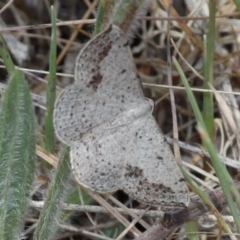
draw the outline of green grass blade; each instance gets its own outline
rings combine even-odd
[[[60,217],[61,213],[59,205],[62,203],[66,195],[66,191],[68,191],[68,184],[71,171],[69,162],[69,148],[66,146],[62,153],[62,158],[57,169],[55,176],[48,192],[47,198],[45,202],[44,207],[42,210],[38,223],[34,236],[34,240],[47,240],[52,238],[56,231],[58,227],[58,221]]]
[[[30,196],[31,186],[34,178],[35,166],[35,120],[33,107],[29,89],[25,80],[19,70],[16,70],[9,81],[1,104],[0,113],[0,197],[0,240],[15,239],[19,239],[20,230],[22,226],[28,200]]]
[[[94,31],[94,36],[98,34],[103,30],[103,25],[105,24],[103,24],[105,12],[105,8],[106,0],[100,0],[99,4],[98,9],[97,17]]]
[[[237,8],[240,13],[240,1],[238,0],[233,0],[233,1]]]
[[[209,198],[206,193],[201,190],[196,184],[182,168],[181,169],[182,173],[185,179],[197,195],[202,199],[206,206],[208,206],[209,209],[216,217],[217,218],[220,225],[224,230],[224,231],[230,235],[232,234],[232,233],[229,227],[226,222],[221,215]],[[197,230],[195,229],[189,230],[191,232],[196,232],[197,235]],[[195,233],[194,235],[193,233],[193,239],[197,238],[196,237]],[[191,224],[187,227],[193,227]]]
[[[56,36],[56,13],[53,7],[54,6],[51,7],[52,25],[51,48],[50,49],[50,57],[49,61],[50,65],[50,69],[49,80],[46,89],[47,109],[45,117],[45,138],[46,136],[45,144],[46,150],[52,153],[54,149],[54,135],[53,116],[53,112],[56,95],[56,41],[57,43]]]
[[[198,227],[198,225],[196,221],[188,221],[186,224],[186,230],[187,238],[190,240],[199,240]]]
[[[207,44],[206,43],[207,47],[206,51],[204,51],[205,55],[204,58],[205,62],[204,67],[204,76],[206,80],[204,84],[204,89],[208,89],[209,91],[209,87],[208,83],[213,84],[214,55],[215,45],[215,22],[216,6],[216,2],[216,0],[209,1],[209,10],[210,14],[209,19],[209,25],[207,39],[206,38]],[[213,97],[213,93],[211,92],[205,92],[203,95],[203,116],[204,122],[208,132],[209,136],[213,139],[214,135],[214,110]]]
[[[5,43],[3,39],[1,33],[0,35],[0,55],[3,60],[4,64],[6,67],[7,71],[9,75],[13,74],[13,73],[15,69],[15,67],[10,55],[8,51]]]
[[[238,205],[238,209],[234,203],[233,198],[234,197],[235,199],[239,199],[239,194],[234,183],[225,166],[220,160],[211,140],[207,132],[206,127],[199,109],[195,99],[188,82],[179,64],[175,58],[173,58],[174,63],[179,73],[183,83],[186,89],[188,97],[190,102],[196,118],[199,126],[198,128],[204,145],[207,149],[209,153],[213,166],[215,170],[228,203],[228,205],[230,209],[237,227],[238,231],[240,231],[240,223],[239,214],[238,210],[240,208]]]

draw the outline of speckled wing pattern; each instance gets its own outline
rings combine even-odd
[[[141,119],[131,136],[132,141],[128,142],[128,151],[123,180],[122,187],[128,194],[139,201],[152,205],[161,205],[167,207],[176,206],[178,205],[183,206],[187,205],[188,197],[188,190],[184,178],[183,178],[169,147],[160,129],[152,115],[149,113],[146,117]]]
[[[74,175],[78,183],[94,191],[102,193],[123,189],[132,197],[142,202],[153,205],[184,206],[188,205],[188,189],[169,147],[152,115],[153,101],[144,98],[139,78],[128,43],[120,29],[114,25],[110,27],[92,39],[81,51],[77,58],[74,76],[75,80],[74,84],[68,87],[61,92],[55,104],[54,117],[54,124],[57,137],[64,143],[71,147],[71,164]]]
[[[71,164],[74,176],[79,183],[85,187],[97,192],[102,193],[112,192],[117,190],[121,188],[121,184],[123,180],[124,174],[123,170],[126,163],[126,159],[124,155],[126,151],[126,146],[127,140],[121,135],[125,132],[129,132],[130,128],[129,124],[124,126],[114,128],[107,133],[103,131],[93,135],[90,135],[82,140],[78,145],[71,147]]]
[[[91,40],[82,50],[77,58],[74,76],[75,80],[74,84],[64,89],[56,101],[54,114],[56,134],[60,140],[66,144],[69,142],[79,141],[86,134],[117,125],[120,120],[123,125],[124,121],[131,122],[132,114],[126,119],[124,113],[130,109],[135,109],[141,112],[143,111],[137,107],[145,100],[142,90],[128,43],[123,34],[117,27],[109,27],[108,29]],[[124,117],[119,119],[119,115]]]

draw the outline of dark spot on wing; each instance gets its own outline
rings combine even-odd
[[[101,62],[103,61],[105,57],[107,57],[112,47],[112,41],[109,41],[108,37],[109,31],[110,33],[112,29],[111,25],[100,37],[105,40],[107,41],[103,42],[97,39],[93,43],[98,49],[97,48],[97,53],[92,53],[96,55],[95,57],[93,56],[94,61],[95,59],[94,66],[96,66],[96,69],[90,71],[93,73],[95,73],[94,74],[87,85],[87,87],[93,87],[91,88],[96,92],[103,79],[103,77],[100,71]]]
[[[127,47],[129,44],[127,40],[123,45],[125,47]]]
[[[137,196],[141,196],[140,198],[145,198],[141,195],[143,194],[149,197],[143,201],[148,203],[153,204],[158,202],[157,198],[161,198],[165,199],[166,195],[173,196],[174,198],[175,191],[170,187],[163,184],[159,182],[158,183],[150,181],[151,178],[148,178],[148,177],[144,175],[144,170],[136,166],[132,166],[128,164],[127,163],[125,170],[124,176],[126,180],[126,190],[128,193],[127,189],[131,192],[128,192],[134,195],[132,196],[138,198]]]
[[[180,178],[179,181],[180,182],[185,182],[185,179],[184,178]]]
[[[163,143],[166,142],[167,144],[167,141],[165,137],[163,139]]]
[[[126,166],[128,166],[128,170],[131,170],[129,171],[128,172],[128,177],[131,178],[137,178],[142,175],[142,171],[143,171],[141,168],[137,167],[133,167],[129,165]]]
[[[102,76],[99,71],[94,75],[93,74],[92,79],[89,83],[91,87],[92,85],[92,87],[95,92],[98,88],[98,87],[102,81]]]

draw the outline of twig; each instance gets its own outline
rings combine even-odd
[[[209,155],[205,150],[198,147],[187,144],[181,141],[178,141],[178,145],[179,145],[181,149],[184,149],[191,152],[196,153],[202,156],[209,157]],[[219,155],[219,157],[223,163],[230,167],[232,167],[236,169],[240,169],[240,163],[231,159],[230,158]],[[165,135],[165,137],[168,143],[172,145],[174,141],[173,139]]]
[[[104,213],[109,214],[109,213],[104,207],[100,206],[81,205],[71,204],[62,204],[61,207],[62,210],[74,211],[85,212],[100,213]],[[144,212],[144,216],[156,218],[163,218],[164,214],[162,211],[152,210],[147,211],[149,212],[145,212],[145,209],[131,209],[131,211],[138,215],[138,216],[143,214]],[[30,201],[30,206],[34,208],[41,209],[42,209],[44,205],[44,201]],[[114,206],[114,210],[124,215],[127,215],[127,213],[124,209],[120,208],[115,208]]]
[[[184,209],[173,211],[166,212],[162,221],[162,222],[153,226],[144,233],[139,237],[138,236],[137,240],[149,240],[147,239],[156,240],[160,240],[164,239],[176,228],[183,224],[187,221],[189,220],[196,219],[205,213],[208,212],[208,209],[203,203],[198,196],[191,198],[189,207]],[[211,200],[214,204],[218,211],[222,211],[222,210],[227,204],[227,202],[221,189],[222,188],[219,188],[214,191],[209,192],[208,195]],[[240,182],[236,180],[236,186],[239,192],[240,188]]]
[[[139,216],[143,214],[148,217],[160,218],[162,222],[152,226],[147,231],[137,238],[137,240],[161,240],[168,236],[176,228],[185,223],[186,221],[198,218],[207,212],[208,212],[208,209],[203,203],[198,196],[195,196],[190,199],[190,203],[189,207],[184,209],[176,210],[169,211],[164,214],[162,211],[158,211],[150,210],[146,213],[145,210],[137,209],[130,209]],[[85,212],[103,213],[110,214],[104,207],[99,206],[77,205],[73,204],[62,204],[60,209],[65,210]],[[226,200],[222,191],[221,188],[217,188],[216,190],[207,192],[209,197],[219,211],[221,211],[227,204]],[[30,207],[41,209],[44,205],[44,201],[30,201]],[[112,208],[116,211],[122,214],[127,214],[127,212],[120,208]],[[240,181],[236,181],[235,183],[238,190],[240,190]]]

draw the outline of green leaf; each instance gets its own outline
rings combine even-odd
[[[146,9],[147,5],[145,0],[132,1],[126,0],[100,0],[99,5],[97,19],[95,27],[94,35],[98,34],[105,29],[111,24],[113,24],[117,26],[126,34],[127,34],[134,24],[138,13],[144,13],[143,9]]]
[[[219,158],[215,148],[209,136],[204,122],[200,111],[195,98],[181,67],[175,58],[173,58],[174,63],[178,71],[182,81],[184,85],[190,102],[196,119],[198,123],[198,130],[202,139],[203,143],[207,150],[210,156],[211,161],[220,183],[232,214],[236,225],[239,232],[240,230],[240,220],[239,215],[240,203],[239,199],[240,197],[237,189],[235,185],[233,180],[229,174],[225,166]],[[237,201],[235,206],[234,199]]]
[[[199,240],[198,227],[198,226],[197,222],[192,220],[193,221],[188,221],[186,224],[186,228],[187,236],[189,240]]]
[[[204,76],[206,80],[204,83],[204,89],[210,90],[209,89],[209,85],[207,84],[213,84],[213,77],[214,61],[215,39],[215,23],[216,5],[216,1],[212,0],[213,1],[209,1],[209,10],[210,14],[209,19],[209,24],[208,33],[206,41],[207,41],[206,48],[207,48],[204,52]],[[203,95],[203,117],[209,136],[210,136],[212,140],[214,136],[214,112],[213,93],[211,92],[205,92]]]
[[[12,60],[10,55],[8,51],[4,41],[0,33],[0,55],[4,62],[4,64],[6,67],[7,71],[9,75],[14,73],[15,67]]]
[[[46,146],[46,150],[52,153],[54,149],[54,135],[53,116],[53,112],[56,95],[56,41],[57,43],[56,36],[56,13],[52,5],[51,9],[52,15],[52,35],[51,39],[50,60],[49,58],[50,66],[50,70],[49,79],[46,90],[47,108],[46,114],[45,117],[45,130],[46,142],[45,140]]]
[[[99,3],[98,9],[97,20],[95,26],[94,35],[96,35],[103,31],[105,27],[107,27],[108,24],[110,24],[110,17],[112,14],[113,9],[116,4],[117,0],[100,0]]]
[[[138,12],[142,11],[145,1],[145,0],[132,1],[126,0],[122,0],[118,6],[116,7],[114,13],[113,11],[112,23],[117,26],[126,34],[132,26],[136,17],[138,13]]]
[[[0,113],[0,197],[0,240],[19,239],[19,235],[21,229],[26,208],[30,195],[31,185],[34,179],[35,165],[35,121],[33,107],[29,89],[25,80],[19,70],[15,70],[8,84],[1,104]]]
[[[62,159],[61,159],[57,170],[48,192],[47,198],[45,202],[44,206],[42,210],[34,236],[34,240],[46,240],[51,239],[57,230],[58,226],[58,221],[60,217],[61,213],[60,206],[63,202],[66,195],[66,192],[70,190],[67,186],[69,182],[70,173],[71,173],[69,157],[69,147],[65,147],[62,153]]]

